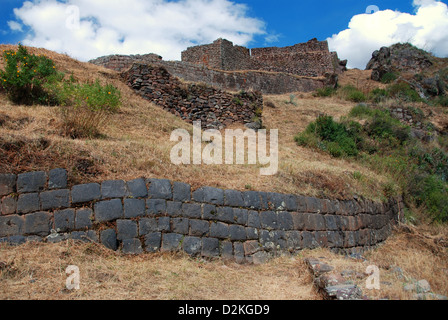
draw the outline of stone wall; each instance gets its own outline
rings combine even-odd
[[[242,92],[235,94],[229,93],[206,85],[196,84],[183,84],[176,78],[171,76],[164,67],[153,66],[146,64],[138,64],[136,63],[126,72],[122,74],[127,84],[131,87],[144,98],[149,100],[164,108],[167,111],[180,117],[184,120],[190,123],[201,120],[203,129],[221,129],[233,123],[237,123],[248,124],[254,122],[256,118],[260,119],[263,111],[263,98],[260,93],[252,92]]]
[[[307,42],[281,48],[277,47],[270,47],[249,49],[239,46],[234,46],[233,43],[224,39],[219,39],[211,44],[198,46],[189,48],[182,53],[182,61],[205,66],[208,68],[231,71],[240,70],[254,70],[287,73],[300,76],[315,77],[321,77],[328,73],[330,74],[343,72],[343,68],[335,52],[330,52],[327,41],[320,41],[313,39]]]
[[[46,172],[30,172],[17,175],[11,174],[0,174],[1,213],[0,218],[0,241],[15,244],[31,241],[60,242],[69,239],[98,242],[113,250],[118,250],[126,254],[139,254],[145,252],[173,251],[182,250],[190,255],[212,258],[221,257],[239,262],[259,263],[282,253],[296,253],[306,248],[326,247],[336,251],[355,252],[374,246],[385,241],[392,231],[393,226],[401,217],[401,202],[396,200],[381,204],[361,199],[341,201],[267,192],[224,190],[205,186],[194,191],[189,184],[160,179],[148,179],[140,178],[130,181],[117,180],[71,186],[67,186],[67,172],[61,168]]]
[[[294,92],[311,92],[328,85],[333,87],[336,83],[333,77],[302,77],[284,73],[277,72],[273,73],[260,71],[222,71],[208,68],[197,64],[178,61],[164,61],[157,58],[158,56],[153,55],[135,56],[113,55],[111,56],[101,57],[89,62],[110,69],[121,72],[127,71],[135,63],[144,63],[163,67],[172,75],[187,81],[196,82],[202,82],[220,89],[233,91],[248,90],[259,91],[265,94],[284,94]]]

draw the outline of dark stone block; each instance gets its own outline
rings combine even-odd
[[[343,246],[343,235],[338,231],[327,231],[327,243],[329,248],[342,248]]]
[[[219,257],[220,251],[220,247],[219,240],[214,238],[202,238],[202,250],[201,255],[205,257],[213,258],[215,257]]]
[[[2,215],[6,215],[15,214],[17,209],[17,201],[15,197],[11,196],[7,196],[2,199],[1,208],[1,213]]]
[[[316,198],[312,197],[305,197],[307,212],[310,213],[320,213],[321,211],[321,207],[320,200]]]
[[[92,226],[93,215],[93,211],[89,208],[81,208],[83,209],[78,209],[76,210],[75,223],[75,229],[90,229]]]
[[[154,233],[150,233],[145,236],[145,251],[147,252],[154,253],[159,251],[161,246],[161,244],[162,234],[159,232],[152,232]]]
[[[125,218],[133,218],[145,216],[146,213],[146,209],[145,200],[141,199],[124,199],[124,214]]]
[[[297,207],[296,211],[300,213],[305,213],[307,209],[306,198],[306,197],[300,195],[296,195],[295,198],[296,204],[297,202]]]
[[[294,252],[302,249],[302,237],[301,232],[297,231],[288,231],[286,232],[286,236],[287,248],[292,252]]]
[[[320,232],[315,232],[315,234],[316,240],[319,246],[319,247],[324,248],[328,246],[328,235],[326,231],[318,231]]]
[[[240,225],[247,225],[248,219],[248,210],[246,209],[233,208],[234,216],[234,222]]]
[[[72,232],[69,236],[70,239],[85,242],[89,242],[93,241],[94,242],[98,242],[98,237],[95,231],[91,230],[85,232],[83,231],[78,231]]]
[[[127,182],[128,195],[131,197],[136,198],[146,198],[148,195],[148,191],[146,185],[145,180],[141,178],[133,180]]]
[[[105,247],[114,251],[116,251],[118,248],[117,236],[115,230],[113,229],[107,229],[102,231],[100,236],[101,240],[101,242]]]
[[[201,218],[202,212],[202,210],[201,205],[197,204],[184,203],[183,205],[182,203],[182,213],[183,217],[192,218]]]
[[[167,201],[167,207],[166,212],[169,216],[174,217],[178,217],[182,216],[183,212],[182,211],[182,202],[172,201]]]
[[[52,215],[47,212],[37,212],[35,213],[29,214],[25,216],[25,228],[24,230],[25,234],[33,235],[46,236],[50,234],[51,226],[51,219]]]
[[[277,217],[278,224],[278,228],[285,231],[294,229],[294,225],[293,221],[292,216],[290,213],[285,211],[282,211],[278,213],[278,219]]]
[[[252,209],[258,210],[262,209],[262,205],[259,193],[255,191],[247,191],[243,193],[244,207]]]
[[[202,242],[201,238],[197,237],[192,237],[189,236],[185,237],[182,243],[182,249],[188,254],[192,256],[196,256],[200,254],[201,254],[202,248]]]
[[[17,193],[39,192],[45,189],[46,182],[47,178],[46,173],[42,171],[35,172],[31,172],[19,174],[17,180]]]
[[[153,199],[159,199],[172,200],[173,197],[171,184],[170,180],[162,179],[151,179],[149,180],[150,184],[148,191],[148,195]]]
[[[224,204],[225,206],[238,207],[244,207],[245,204],[243,198],[242,192],[234,190],[224,190],[224,199],[225,197]]]
[[[325,226],[325,220],[323,215],[317,214],[311,214],[307,213],[309,214],[304,214],[305,224],[305,229],[308,231],[323,231],[326,229]]]
[[[17,212],[20,214],[24,214],[32,212],[37,211],[40,209],[39,200],[39,194],[37,193],[31,193],[29,194],[21,194],[18,199],[17,206]]]
[[[27,238],[24,236],[19,235],[15,236],[8,237],[2,238],[0,238],[0,243],[7,243],[12,246],[18,246],[26,243],[27,242]]]
[[[167,233],[169,234],[163,234],[162,239],[162,244],[161,251],[177,251],[180,249],[184,236],[179,234],[171,233]]]
[[[243,243],[237,242],[235,242],[234,245],[234,258],[236,262],[241,264],[245,262],[246,262],[245,256],[244,247]]]
[[[355,232],[351,231],[345,231],[344,233],[343,231],[344,239],[344,246],[345,248],[349,248],[357,246],[357,244],[355,236]]]
[[[209,187],[203,187],[193,192],[193,198],[195,201],[207,203],[217,205],[223,205],[224,203],[224,191],[221,189]]]
[[[140,240],[135,238],[133,239],[127,239],[123,240],[122,245],[122,251],[124,254],[133,255],[143,254],[143,249],[142,244]]]
[[[222,222],[233,223],[235,222],[234,217],[234,213],[233,208],[229,207],[219,207],[215,210],[217,210],[217,214],[215,218],[217,220]]]
[[[288,195],[283,195],[283,197],[285,205],[285,210],[288,211],[292,211],[297,212],[298,208],[298,199],[296,195],[286,194]]]
[[[121,218],[123,218],[123,207],[121,199],[114,199],[112,200],[102,201],[95,204],[94,208],[96,221],[100,222],[104,222],[111,221]]]
[[[72,201],[72,203],[80,203],[89,202],[95,200],[99,200],[101,197],[101,188],[99,184],[95,183],[90,183],[92,184],[86,184],[73,186],[71,193]]]
[[[257,241],[255,241],[251,240],[253,241],[248,241],[244,242],[243,247],[245,256],[250,256],[261,250],[261,246],[259,242]]]
[[[13,174],[0,174],[0,197],[3,196],[16,192],[16,182],[17,176]]]
[[[284,200],[284,195],[282,194],[277,193],[267,192],[267,199],[268,203],[270,206],[271,208],[273,205],[273,209],[271,210],[278,211],[282,211],[286,209],[286,204]]]
[[[75,226],[75,209],[65,209],[67,210],[56,211],[54,214],[54,229],[58,232],[65,232],[74,230]]]
[[[195,236],[201,237],[205,236],[209,236],[210,228],[210,224],[208,221],[198,220],[189,220],[190,226],[190,235]]]
[[[128,220],[117,220],[117,239],[119,240],[132,239],[138,237],[138,225],[136,221]]]
[[[161,232],[168,232],[171,230],[170,221],[171,219],[168,217],[161,217],[159,218],[158,219],[158,231]]]
[[[336,216],[331,215],[327,215],[324,217],[327,230],[331,231],[335,231],[339,230],[338,221],[336,217]]]
[[[159,231],[158,222],[156,218],[141,218],[139,222],[139,234],[141,235],[145,235]]]
[[[233,252],[233,246],[232,242],[228,241],[221,241],[220,246],[220,252],[221,256],[223,259],[232,260],[234,259]]]
[[[229,226],[228,225],[221,222],[212,222],[210,226],[210,237],[212,237],[222,239],[228,239],[230,236]]]
[[[248,211],[248,220],[247,225],[248,227],[257,228],[261,228],[261,225],[259,213],[256,211]]]
[[[247,226],[246,231],[247,239],[250,240],[257,240],[259,237],[258,230],[256,228],[248,227]]]
[[[312,249],[314,249],[318,247],[319,245],[317,241],[314,233],[306,231],[303,231],[302,234],[302,244],[303,248]]]
[[[22,235],[24,231],[24,218],[17,215],[11,215],[9,216],[0,216],[0,238],[17,235]]]
[[[117,198],[122,198],[126,196],[127,194],[126,185],[124,181],[122,180],[109,180],[111,181],[106,181],[102,182],[101,187],[101,189],[102,199]]]
[[[262,230],[259,232],[260,234],[259,240],[262,247],[267,250],[272,250],[276,249],[276,243],[275,234],[272,232],[266,230]]]
[[[70,194],[69,190],[63,189],[59,190],[56,190],[44,192],[40,193],[40,197],[41,207],[42,210],[49,210],[53,209],[66,208],[70,207]]]
[[[191,200],[191,187],[189,184],[177,182],[173,182],[173,199],[174,201],[187,202]]]
[[[172,219],[171,220],[172,228],[172,232],[180,234],[187,235],[189,234],[189,219],[183,218],[174,218]]]
[[[278,216],[275,212],[271,211],[262,211],[260,214],[260,219],[262,228],[269,230],[274,230],[278,229]]]
[[[298,213],[294,212],[292,213],[291,214],[292,220],[293,222],[294,230],[298,230],[300,231],[305,230],[305,214],[303,213]]]
[[[260,198],[261,204],[261,209],[265,211],[274,210],[274,206],[273,204],[269,202],[268,196],[268,192],[258,192]]]
[[[208,204],[204,204],[202,207],[202,218],[208,220],[216,220],[217,216],[217,210],[216,206]]]
[[[48,185],[49,189],[62,189],[67,188],[67,182],[68,178],[67,171],[64,169],[54,169],[49,172],[49,181]]]
[[[247,238],[245,227],[237,225],[231,225],[229,226],[230,240],[235,241],[245,241]]]

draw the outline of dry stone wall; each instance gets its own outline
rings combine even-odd
[[[229,93],[206,85],[194,84],[182,84],[177,78],[173,77],[162,67],[153,66],[146,64],[138,64],[136,63],[126,72],[122,74],[127,84],[143,97],[161,106],[167,111],[180,117],[187,122],[201,121],[203,128],[221,129],[233,123],[238,123],[249,124],[261,117],[263,106],[263,98],[260,93],[252,92],[242,92],[235,94]]]
[[[222,90],[236,91],[247,90],[259,91],[265,94],[284,94],[294,92],[312,92],[319,88],[326,86],[334,86],[336,82],[334,77],[307,77],[294,75],[280,72],[246,71],[226,71],[211,69],[201,65],[182,61],[167,61],[161,60],[158,56],[150,54],[151,55],[137,56],[114,55],[103,57],[90,61],[91,63],[120,72],[124,72],[130,69],[134,63],[148,64],[165,68],[171,75],[187,81],[204,83]]]
[[[130,181],[115,180],[96,183],[68,186],[66,169],[56,169],[48,172],[30,172],[19,174],[0,174],[1,213],[0,218],[0,241],[16,245],[29,241],[58,242],[69,239],[98,242],[113,250],[118,250],[126,254],[138,254],[149,252],[183,251],[192,256],[232,259],[240,263],[261,263],[270,257],[285,253],[296,253],[306,248],[324,247],[343,252],[357,252],[384,242],[391,233],[393,226],[401,217],[401,201],[392,199],[386,203],[378,203],[362,199],[341,201],[267,192],[227,190],[209,187],[193,190],[189,184],[167,180],[138,178]]]

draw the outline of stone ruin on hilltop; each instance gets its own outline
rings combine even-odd
[[[113,55],[91,60],[91,63],[121,72],[124,80],[138,94],[188,122],[201,120],[203,128],[221,129],[233,123],[242,123],[251,128],[258,128],[262,126],[263,94],[282,94],[296,92],[311,92],[326,86],[337,86],[338,75],[345,70],[346,61],[340,61],[336,52],[330,52],[327,41],[320,41],[313,39],[307,42],[288,47],[278,48],[274,47],[250,49],[235,45],[226,39],[218,39],[211,44],[192,47],[182,52],[182,61],[165,61],[157,54],[135,55]],[[192,85],[179,80],[196,83]],[[225,91],[240,92],[235,94]]]

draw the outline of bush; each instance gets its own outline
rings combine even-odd
[[[99,135],[99,130],[106,122],[110,114],[117,112],[121,105],[121,94],[119,90],[110,84],[102,86],[97,79],[94,83],[79,84],[72,81],[63,81],[54,86],[50,90],[59,102],[64,128],[64,133],[73,138],[91,138]]]
[[[334,157],[351,156],[357,156],[359,151],[357,147],[359,141],[358,132],[359,134],[360,125],[356,123],[352,122],[350,124],[346,125],[342,123],[335,122],[331,116],[322,115],[318,117],[315,122],[311,123],[304,132],[296,136],[295,140],[299,145],[315,147],[328,152]]]
[[[436,101],[437,104],[443,107],[448,107],[448,96],[446,95],[442,96],[439,96]]]
[[[389,73],[384,74],[381,79],[381,82],[385,84],[389,84],[396,80],[398,77],[398,75],[397,74],[393,72],[389,72]]]
[[[349,117],[359,118],[368,117],[372,116],[374,112],[373,111],[368,105],[364,104],[358,104],[357,106],[353,107],[349,113]]]
[[[410,85],[404,82],[400,82],[392,85],[388,88],[388,92],[390,97],[393,97],[402,100],[410,102],[418,102],[422,101],[422,100],[416,91],[410,87]]]
[[[325,87],[323,88],[319,88],[314,94],[315,97],[328,97],[332,96],[336,93],[336,89],[332,87]]]
[[[382,102],[388,98],[388,94],[387,90],[378,88],[376,88],[370,92],[368,97],[369,99],[370,100],[375,103],[379,103]]]
[[[6,65],[4,70],[0,70],[0,79],[1,85],[5,90],[10,100],[17,104],[23,104],[30,105],[36,103],[48,103],[48,96],[43,87],[47,82],[55,81],[58,75],[53,61],[43,56],[37,56],[33,54],[29,54],[26,48],[19,44],[18,52],[11,50],[4,50],[2,56]]]
[[[354,87],[350,85],[349,85],[342,87],[340,91],[343,99],[350,101],[360,103],[358,102],[363,102],[367,100],[366,96],[361,91]]]

